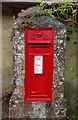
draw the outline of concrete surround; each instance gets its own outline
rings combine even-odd
[[[36,3],[42,2],[46,3],[46,2],[59,3],[65,2],[65,1],[65,0],[0,0],[2,2],[38,2]],[[77,0],[70,0],[71,3],[72,2],[77,2]],[[70,1],[67,0],[66,0],[68,3]]]

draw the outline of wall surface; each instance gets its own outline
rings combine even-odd
[[[75,32],[73,32],[73,33],[70,37],[70,41],[67,41],[66,51],[65,62],[65,97],[67,101],[68,107],[68,115],[72,115],[75,114],[76,115],[77,114],[76,109],[76,45],[73,43],[76,42],[77,36]],[[72,23],[69,23],[65,25],[68,27],[72,24],[73,25]]]
[[[12,83],[13,85],[12,76],[13,63],[12,60],[13,62],[12,53],[12,42],[10,40],[11,32],[12,28],[13,20],[11,15],[7,13],[8,14],[4,13],[3,12],[2,19],[2,89],[4,90],[8,88]]]
[[[73,41],[76,41],[76,36],[74,33],[71,37],[71,40],[69,41],[67,41],[66,51],[66,55],[65,58],[66,56],[65,71],[65,97],[67,101],[68,105],[68,115],[71,115],[76,113],[76,106],[75,108],[76,104],[76,79],[75,81],[76,73],[76,45],[73,44]],[[2,61],[3,65],[2,63],[3,73],[2,71],[3,77],[2,82],[3,90],[4,90],[10,86],[12,84],[13,84],[12,76],[12,72],[13,68],[12,69],[13,64],[12,51],[12,42],[10,40],[10,34],[12,29],[13,21],[11,14],[9,16],[8,12],[7,14],[3,13],[2,29],[2,53],[3,51],[2,56],[3,57]],[[66,26],[69,26],[67,25],[69,24],[65,23]]]

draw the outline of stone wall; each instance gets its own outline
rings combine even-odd
[[[64,119],[66,115],[66,108],[64,96],[64,78],[65,60],[65,55],[66,37],[66,30],[64,25],[48,14],[42,13],[42,15],[38,14],[42,12],[40,7],[32,7],[27,10],[21,11],[18,15],[18,17],[13,25],[12,39],[13,43],[13,79],[15,82],[15,89],[11,97],[9,104],[9,118],[51,118]],[[52,96],[53,96],[53,100],[51,101],[24,101],[24,94],[25,96],[24,89],[24,83],[25,77],[24,79],[25,73],[25,61],[24,57],[25,49],[25,43],[24,28],[26,27],[54,27],[55,30],[54,35],[54,62],[53,81],[53,88],[52,86],[53,91]]]

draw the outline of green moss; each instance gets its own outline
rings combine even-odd
[[[78,116],[71,116],[66,118],[69,120],[78,120]]]

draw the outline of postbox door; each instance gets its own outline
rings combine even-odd
[[[52,62],[52,58],[50,53],[40,53],[42,54],[38,53],[29,53],[28,56],[29,60],[27,65],[30,71],[29,72],[27,75],[28,76],[27,79],[28,77],[27,81],[27,85],[26,94],[27,92],[26,96],[26,100],[36,100],[47,101],[51,101],[52,99],[52,65],[51,67],[52,63],[51,61],[50,63],[50,59]]]
[[[49,59],[49,55],[47,54],[48,55],[43,54],[45,55],[31,55],[30,63],[32,63],[30,66],[31,71],[30,76],[31,76],[30,83],[31,81],[30,86],[30,94],[31,92],[30,96],[32,97],[36,97],[34,96],[39,97],[41,96],[42,97],[48,97],[49,93],[49,89],[48,91],[49,87],[48,89],[49,83],[48,84],[49,80],[48,82],[49,78],[49,62],[48,64]]]

